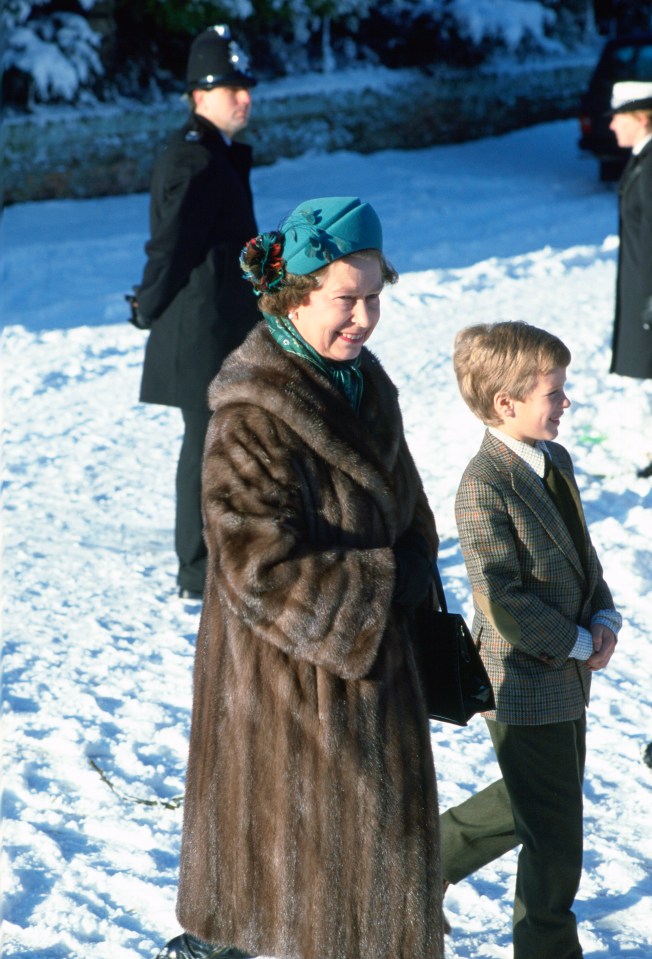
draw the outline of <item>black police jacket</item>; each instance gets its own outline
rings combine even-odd
[[[191,409],[207,409],[206,390],[227,355],[238,346],[260,318],[252,288],[243,278],[239,265],[239,254],[246,241],[257,233],[249,180],[252,161],[251,147],[237,142],[228,146],[217,127],[195,114],[172,136],[153,169],[150,206],[150,238],[145,247],[147,258],[142,280],[137,292],[140,315],[144,325],[151,328],[146,347],[140,395],[141,401]]]
[[[632,157],[623,174],[619,188],[619,245],[615,318],[611,372],[636,378],[652,378],[652,141],[643,147],[638,157]]]

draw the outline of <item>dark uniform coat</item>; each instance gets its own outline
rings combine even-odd
[[[637,378],[652,378],[652,140],[644,146],[639,156],[632,156],[621,179],[619,190],[619,229],[620,241],[617,278],[616,311],[611,372]],[[651,329],[643,328],[644,317]]]
[[[577,625],[589,629],[592,615],[602,609],[614,609],[614,604],[586,526],[569,454],[559,443],[546,442],[551,459],[567,479],[577,505],[585,533],[584,556],[579,556],[570,534],[537,474],[516,454],[488,431],[479,452],[466,467],[456,498],[456,518],[464,560],[473,590],[474,610],[473,633],[494,688],[497,710],[485,716],[516,725],[538,725],[580,719],[589,700],[591,672],[584,662],[567,658],[577,639]]]
[[[404,437],[395,388],[372,353],[362,350],[364,392],[358,416],[325,377],[301,358],[283,352],[261,323],[223,366],[210,391],[212,418],[204,457],[203,495],[209,563],[196,655],[193,710],[182,841],[178,917],[183,927],[201,938],[280,959],[438,959],[443,956],[437,798],[428,723],[418,683],[407,615],[392,602],[395,568],[392,544],[406,529],[419,530],[436,553],[435,525]]]
[[[235,142],[229,147],[216,127],[200,116],[192,115],[181,130],[175,132],[154,168],[151,187],[150,216],[150,239],[146,246],[147,260],[138,294],[140,314],[152,326],[146,348],[140,396],[141,401],[191,409],[207,409],[207,388],[229,352],[241,343],[260,316],[251,287],[243,278],[239,265],[239,254],[246,241],[257,233],[249,180],[252,158],[250,146]]]

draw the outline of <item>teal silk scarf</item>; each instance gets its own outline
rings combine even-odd
[[[276,342],[283,350],[303,358],[322,372],[345,397],[357,414],[363,394],[363,378],[360,368],[360,355],[353,360],[338,362],[329,360],[323,357],[303,339],[289,319],[264,314],[269,331]]]

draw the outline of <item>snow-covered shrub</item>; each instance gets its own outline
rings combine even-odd
[[[38,1],[30,3],[25,0],[6,0],[2,15],[5,43],[2,59],[3,73],[9,77],[18,75],[26,92],[25,99],[28,105],[35,102],[73,102],[79,99],[81,93],[104,73],[98,51],[102,38],[94,31],[81,13],[49,11],[49,5]],[[95,0],[80,0],[79,7],[86,12],[93,7]]]
[[[152,23],[156,28],[192,36],[208,25],[221,22],[233,24],[247,20],[253,13],[253,0],[162,0],[119,0],[117,7],[132,7],[132,12],[143,24]]]
[[[491,59],[497,54],[522,58],[533,53],[547,54],[560,53],[585,31],[591,0],[467,0],[373,0],[354,37],[359,49],[378,58],[380,62],[392,67],[417,65],[428,68],[443,64],[461,67],[471,67]],[[580,27],[566,32],[568,27],[577,23]]]
[[[430,71],[440,65],[469,68],[505,54],[523,58],[535,53],[558,53],[584,40],[589,22],[595,32],[591,0],[64,0],[0,0],[5,46],[2,57],[4,101],[9,105],[27,107],[37,103],[67,102],[82,103],[94,96],[107,100],[119,97],[136,98],[151,102],[182,88],[191,39],[211,23],[227,22],[251,56],[255,72],[263,79],[322,70],[330,72],[363,63],[393,67],[419,66]],[[93,28],[104,17],[103,38]],[[652,0],[640,0],[649,9]]]
[[[451,0],[450,12],[456,23],[460,35],[467,38],[474,46],[479,47],[485,42],[499,45],[513,53],[524,48],[533,48],[541,50],[559,51],[561,44],[552,42],[547,35],[547,31],[555,24],[556,16],[553,10],[534,0]]]
[[[338,66],[357,58],[358,48],[356,37],[361,25],[378,0],[253,0],[253,16],[242,27],[253,41],[257,64],[271,65],[283,73],[293,74],[320,69],[330,73]]]

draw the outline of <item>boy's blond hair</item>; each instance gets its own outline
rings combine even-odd
[[[453,363],[461,395],[472,412],[487,425],[500,425],[501,421],[495,412],[494,397],[502,391],[516,401],[524,401],[536,385],[539,375],[546,375],[554,369],[568,366],[571,360],[570,351],[558,337],[546,331],[521,321],[474,325],[461,330],[455,338]]]

